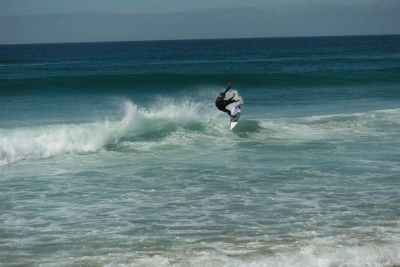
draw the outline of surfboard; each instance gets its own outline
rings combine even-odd
[[[240,102],[235,102],[233,107],[231,111],[231,115],[235,117],[231,117],[230,122],[230,129],[232,130],[237,124],[240,118],[241,112],[241,107]]]

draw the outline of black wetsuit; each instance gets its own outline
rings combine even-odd
[[[227,113],[231,116],[231,111],[227,109],[226,110],[226,106],[232,103],[236,102],[236,100],[233,100],[234,97],[229,98],[228,100],[224,100],[223,98],[218,97],[215,102],[216,107],[220,110]],[[226,94],[231,87],[230,85],[223,93]]]

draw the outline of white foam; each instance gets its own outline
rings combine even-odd
[[[145,257],[137,255],[130,257],[126,254],[119,253],[103,258],[103,261],[108,262],[105,266],[122,266],[126,267],[137,266],[156,266],[160,267],[165,266],[215,266],[238,267],[324,267],[340,266],[355,267],[363,266],[378,267],[384,267],[397,266],[400,262],[400,250],[398,246],[392,245],[388,245],[381,247],[374,245],[369,245],[358,247],[352,247],[348,248],[344,247],[332,248],[314,245],[294,250],[285,250],[288,248],[282,247],[280,252],[264,255],[255,252],[246,254],[228,253],[230,254],[222,253],[218,250],[212,251],[211,245],[207,247],[210,249],[190,255],[178,254],[158,255]],[[100,262],[97,258],[94,262]],[[126,263],[121,265],[121,261]],[[116,258],[109,258],[111,256]]]
[[[108,121],[82,124],[69,124],[57,125],[39,126],[27,128],[4,129],[0,130],[0,165],[10,164],[14,162],[26,159],[32,159],[47,158],[53,156],[70,153],[85,153],[97,151],[103,148],[106,144],[115,143],[126,133],[136,113],[136,105],[126,105],[126,115],[121,121],[113,122]]]
[[[124,103],[125,115],[120,121],[111,121],[107,120],[90,123],[76,124],[61,124],[9,129],[0,129],[0,165],[5,165],[27,159],[40,159],[65,154],[75,154],[96,152],[102,149],[107,145],[119,143],[122,138],[133,138],[140,135],[151,133],[157,133],[170,130],[175,131],[186,124],[201,121],[208,121],[219,113],[207,106],[208,102],[202,101],[195,101],[191,98],[173,99],[167,99],[163,98],[158,100],[149,109],[139,108],[134,104],[128,101]],[[141,149],[147,150],[149,143],[138,140],[138,143],[122,141],[123,146],[141,147]],[[178,143],[184,139],[172,135],[167,141]],[[151,143],[155,140],[147,140]],[[155,145],[160,145],[157,141]]]
[[[278,139],[287,139],[296,142],[323,140],[352,140],[361,137],[375,137],[388,135],[386,131],[380,126],[386,122],[396,123],[400,122],[400,112],[397,110],[384,110],[380,111],[374,111],[365,113],[345,114],[336,114],[320,116],[315,116],[295,118],[281,118],[261,121],[260,126],[270,131],[269,136]]]

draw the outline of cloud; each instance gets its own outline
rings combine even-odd
[[[116,41],[147,40],[226,38],[272,37],[305,36],[389,34],[400,34],[400,1],[384,1],[377,4],[359,4],[355,5],[325,4],[273,5],[247,8],[227,8],[188,10],[172,10],[139,12],[131,11],[104,13],[57,14],[48,15],[0,17],[0,43],[34,43],[67,42]]]

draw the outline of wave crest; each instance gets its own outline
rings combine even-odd
[[[0,165],[6,165],[23,160],[30,159],[40,159],[65,154],[82,154],[94,152],[117,145],[122,142],[128,141],[149,140],[158,139],[166,136],[174,132],[181,127],[188,128],[192,130],[202,129],[202,125],[198,120],[203,120],[207,121],[218,114],[215,110],[203,102],[195,101],[190,98],[176,99],[167,99],[163,98],[156,101],[149,109],[139,108],[130,101],[126,101],[124,108],[126,109],[122,119],[114,121],[107,120],[90,123],[72,124],[59,124],[40,126],[6,129],[0,129]],[[198,116],[201,112],[202,116]]]
[[[77,153],[75,154],[94,152],[102,149],[105,145],[114,143],[124,136],[136,113],[137,107],[131,103],[126,105],[126,115],[121,121],[113,122],[108,121],[91,123],[39,126],[26,128],[0,129],[0,165],[5,165],[26,159],[33,159],[46,158],[58,155],[72,153]]]

